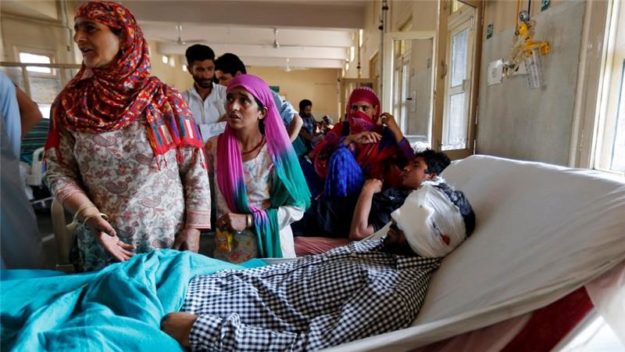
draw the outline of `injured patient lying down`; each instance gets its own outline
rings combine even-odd
[[[75,275],[66,275],[48,271],[2,271],[1,312],[1,350],[77,351],[92,350],[181,351],[186,347],[196,350],[259,350],[316,350],[406,327],[412,323],[419,312],[432,274],[438,267],[443,256],[462,242],[473,230],[474,214],[461,192],[444,192],[432,184],[426,183],[407,198],[403,206],[393,213],[393,223],[386,237],[358,242],[325,253],[269,266],[257,258],[238,266],[192,253],[163,250],[134,256],[131,260],[109,266],[98,272]]]
[[[171,313],[163,319],[162,328],[182,344],[196,350],[270,350],[291,351],[316,350],[406,327],[415,319],[424,299],[431,275],[438,267],[443,256],[460,244],[473,229],[474,215],[461,192],[452,191],[448,195],[434,184],[427,183],[410,194],[403,205],[392,214],[393,223],[384,239],[356,242],[319,255],[309,256],[296,261],[251,270],[228,271],[206,276],[198,276],[191,281],[180,313]],[[465,222],[465,217],[472,217]]]

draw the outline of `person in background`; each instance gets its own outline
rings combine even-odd
[[[299,133],[299,136],[303,141],[306,148],[306,154],[311,150],[313,145],[315,141],[315,135],[314,133],[316,121],[312,113],[312,103],[309,99],[304,99],[299,102],[299,114],[303,121],[302,127]]]
[[[231,80],[227,89],[226,119],[227,125],[224,133],[210,140],[206,145],[209,162],[209,173],[216,186],[217,228],[215,258],[234,262],[242,262],[254,257],[295,257],[292,232],[290,224],[301,217],[311,200],[307,187],[301,187],[305,181],[295,153],[279,117],[271,91],[263,80],[253,75],[241,74]]]
[[[224,86],[217,84],[213,82],[215,69],[215,55],[212,49],[206,45],[196,44],[187,48],[185,54],[187,62],[188,73],[193,77],[194,83],[193,87],[182,93],[182,96],[187,103],[193,115],[194,119],[200,128],[204,143],[210,138],[223,132],[226,123],[219,120],[225,113],[224,107],[226,90]]]
[[[321,134],[324,136],[331,130],[334,128],[334,124],[332,119],[330,116],[326,115],[324,116],[323,117],[321,123]]]
[[[325,180],[324,197],[335,198],[353,197],[358,195],[366,178],[376,178],[384,180],[384,187],[401,185],[401,168],[414,156],[414,152],[392,116],[387,113],[380,114],[380,102],[374,91],[367,87],[357,87],[352,92],[346,106],[347,120],[334,126],[332,130],[327,133],[322,141],[316,145],[312,153],[316,173]]]
[[[97,270],[114,261],[126,260],[135,253],[149,251],[156,248],[172,248],[198,251],[200,229],[210,229],[210,193],[202,140],[199,131],[185,102],[177,91],[151,76],[147,42],[132,13],[117,2],[94,1],[81,4],[75,15],[74,40],[84,57],[81,69],[57,97],[51,109],[52,123],[46,146],[45,159],[47,166],[45,177],[53,195],[67,210],[74,214],[74,222],[78,224],[75,247],[78,253],[77,270]]]
[[[0,269],[41,268],[43,264],[43,258],[41,250],[40,236],[37,226],[37,219],[25,193],[23,180],[19,172],[20,139],[42,116],[36,104],[4,74],[0,71],[0,155],[1,159],[0,164],[1,181],[0,188],[1,199],[0,208],[0,236]]]
[[[230,53],[226,53],[217,58],[215,65],[215,76],[220,84],[224,86],[228,86],[229,82],[238,75],[247,73],[244,63],[241,60],[237,55]],[[298,136],[303,123],[302,119],[290,103],[284,99],[277,93],[271,90],[277,108],[280,116],[287,130],[288,135],[291,141],[294,142]]]
[[[458,191],[448,194],[431,185],[424,185],[407,196],[403,206],[392,213],[393,223],[385,238],[355,242],[323,254],[308,256],[295,261],[248,270],[231,270],[207,276],[197,276],[190,281],[181,311],[166,315],[161,322],[161,329],[193,351],[217,350],[315,351],[359,339],[407,327],[415,320],[424,301],[431,276],[436,271],[444,257],[460,245],[474,231],[475,215],[463,193]]]

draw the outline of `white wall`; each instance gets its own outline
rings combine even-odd
[[[299,102],[303,99],[310,99],[313,103],[313,113],[318,120],[324,115],[329,115],[335,119],[339,116],[338,107],[338,79],[341,71],[334,69],[320,69],[294,70],[287,72],[282,69],[262,67],[247,67],[248,73],[260,76],[270,85],[280,87],[280,94],[286,98],[298,111],[299,109]]]
[[[168,58],[173,58],[175,63],[173,67],[169,64],[164,64],[162,60],[162,55],[158,50],[158,46],[155,42],[147,41],[150,48],[150,57],[152,68],[151,74],[157,77],[166,83],[176,88],[181,92],[188,89],[194,84],[190,73],[183,71],[182,67],[186,62],[183,56],[179,55],[169,55]]]
[[[535,7],[532,16],[537,21],[535,39],[550,41],[552,53],[542,58],[542,65],[545,87],[541,89],[529,89],[526,75],[505,79],[502,84],[488,86],[486,78],[488,63],[493,60],[507,57],[512,46],[514,26],[515,3],[503,1],[488,2],[484,26],[493,22],[495,30],[492,38],[483,40],[482,54],[477,139],[477,152],[507,157],[547,162],[563,165],[567,165],[569,161],[569,150],[573,125],[575,98],[585,3],[577,0],[556,2],[544,12]]]

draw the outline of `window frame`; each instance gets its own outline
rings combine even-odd
[[[599,162],[599,154],[604,147],[602,143],[605,134],[606,108],[606,94],[610,94],[609,90],[613,52],[613,48],[616,43],[615,33],[611,33],[611,30],[616,30],[617,26],[619,6],[621,12],[625,12],[625,4],[620,4],[619,1],[612,0],[608,1],[587,1],[584,21],[578,78],[573,128],[571,138],[569,166],[574,167],[593,169],[611,174],[624,175],[625,173],[600,167]]]

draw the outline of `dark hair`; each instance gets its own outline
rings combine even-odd
[[[232,74],[230,75],[235,76],[237,72],[242,72],[240,73],[246,74],[247,72],[244,64],[238,56],[234,54],[230,53],[225,53],[215,60],[215,70],[219,70],[225,73]]]
[[[466,236],[470,237],[474,230],[476,226],[476,217],[471,205],[466,197],[462,191],[455,190],[445,183],[442,183],[435,186],[442,191],[455,206],[458,207],[464,222],[466,231]]]
[[[446,154],[442,152],[438,152],[431,149],[426,149],[422,151],[415,154],[415,158],[418,157],[422,157],[427,165],[426,173],[440,175],[442,172],[451,162],[449,158]]]
[[[304,99],[299,102],[299,109],[300,111],[304,110],[304,108],[308,106],[312,106],[312,102],[311,101],[307,99]]]
[[[185,54],[188,66],[191,66],[194,61],[215,60],[215,55],[213,50],[209,47],[205,45],[200,44],[196,44],[187,48]]]

